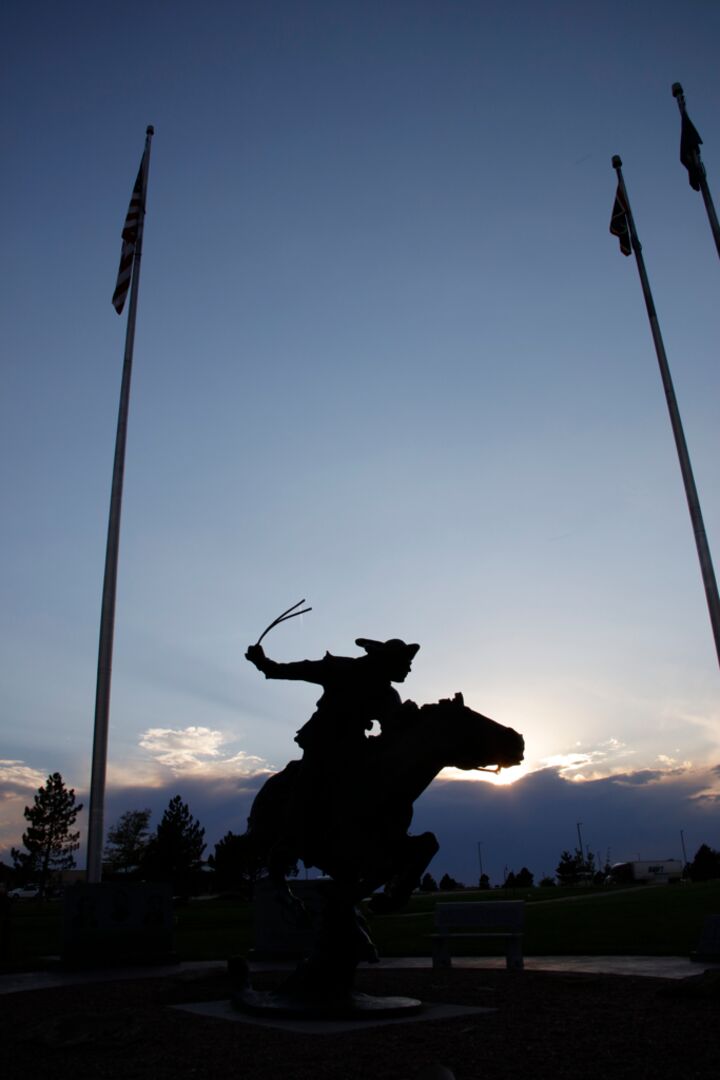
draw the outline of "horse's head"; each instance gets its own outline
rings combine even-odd
[[[443,750],[447,758],[447,765],[466,770],[487,768],[494,765],[498,769],[518,765],[524,758],[524,738],[513,729],[502,725],[465,706],[462,693],[456,693],[453,699],[443,699],[436,704],[423,707],[434,712],[441,723]]]

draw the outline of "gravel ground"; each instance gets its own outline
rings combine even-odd
[[[44,1076],[57,1080],[154,1080],[241,1077],[246,1080],[325,1078],[329,1080],[415,1080],[433,1063],[451,1069],[458,1080],[511,1080],[516,1077],[651,1078],[717,1078],[720,1053],[720,975],[683,980],[492,970],[453,970],[441,974],[430,971],[360,972],[356,989],[370,993],[413,996],[429,1002],[490,1006],[498,1011],[473,1017],[362,1028],[347,1034],[320,1035],[298,1034],[187,1014],[168,1007],[180,1003],[227,999],[230,991],[224,975],[187,975],[127,982],[110,982],[6,995],[0,1003],[3,1080]],[[253,985],[264,990],[274,986],[278,976],[257,975]]]

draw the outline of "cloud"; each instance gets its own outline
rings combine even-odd
[[[532,772],[511,785],[501,786],[481,781],[436,781],[417,802],[412,831],[430,830],[436,834],[442,848],[433,863],[433,874],[448,873],[467,883],[478,879],[478,843],[482,844],[481,850],[484,868],[495,884],[502,879],[504,868],[518,870],[525,864],[537,875],[553,873],[563,849],[573,850],[577,843],[577,823],[581,822],[583,841],[604,862],[609,853],[611,863],[641,857],[682,858],[680,832],[683,828],[690,859],[703,841],[720,848],[720,826],[716,812],[720,794],[720,777],[715,767],[627,772],[579,782],[556,766]]]
[[[223,754],[222,749],[228,738],[220,731],[198,726],[191,726],[183,729],[161,728],[150,728],[143,732],[139,739],[139,746],[150,754],[157,764],[168,769],[176,776],[200,775],[208,777],[235,776],[242,774],[251,774],[268,769],[267,763],[261,758],[238,751],[233,754]]]
[[[654,781],[661,780],[666,776],[677,774],[678,770],[668,770],[665,774],[660,770],[654,770],[644,769],[634,773],[620,774],[613,775],[612,780],[617,784],[641,785],[650,783]]]
[[[582,744],[578,744],[577,749],[542,758],[539,763],[542,768],[556,768],[560,775],[579,780],[598,779],[621,767],[619,763],[633,756],[637,752],[625,743],[615,737],[610,737],[591,749],[582,749]]]
[[[9,862],[11,845],[18,844],[27,823],[23,813],[25,806],[32,802],[32,797],[37,789],[46,782],[48,775],[18,760],[1,759],[0,764],[0,857]]]
[[[0,798],[15,798],[19,794],[35,791],[47,781],[47,774],[29,766],[22,761],[2,759],[0,763]]]
[[[230,738],[221,731],[201,726],[190,726],[185,728],[147,728],[139,737],[138,746],[141,753],[121,763],[110,761],[108,768],[104,818],[107,825],[127,809],[151,807],[155,816],[161,815],[170,798],[179,793],[186,799],[186,792],[192,792],[198,804],[209,820],[208,833],[213,843],[229,829],[243,831],[252,798],[271,771],[265,760],[232,747]],[[0,760],[0,858],[8,860],[10,848],[19,843],[24,827],[23,811],[31,796],[47,780],[47,775],[22,761]],[[86,804],[78,819],[82,842],[86,830],[88,792],[77,791],[77,801]],[[194,815],[206,824],[198,812],[193,810]],[[77,863],[82,866],[82,849]]]
[[[703,841],[720,848],[716,801],[720,796],[720,772],[714,768],[625,772],[579,783],[556,768],[546,768],[527,775],[505,787],[484,779],[437,779],[417,802],[411,832],[433,831],[442,846],[431,867],[437,877],[446,872],[468,884],[478,879],[478,842],[482,843],[483,865],[495,885],[501,880],[505,866],[516,871],[526,864],[537,876],[553,872],[564,849],[572,850],[577,842],[577,822],[581,822],[583,839],[603,864],[609,851],[612,862],[638,857],[682,857],[679,830],[683,828],[690,858]],[[212,778],[192,772],[179,777],[167,772],[162,786],[151,788],[122,786],[109,793],[106,820],[110,823],[128,808],[152,806],[154,825],[172,796],[179,793],[206,830],[208,852],[226,831],[243,832],[253,798],[269,775],[264,772]]]

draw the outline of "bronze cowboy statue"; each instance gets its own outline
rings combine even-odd
[[[405,680],[420,646],[392,638],[386,642],[361,637],[355,641],[365,654],[355,657],[324,656],[321,660],[279,663],[267,658],[259,642],[249,647],[245,656],[268,678],[303,680],[323,687],[313,716],[297,732],[296,741],[304,751],[302,761],[293,761],[266,781],[253,803],[244,840],[266,868],[279,896],[296,905],[286,882],[286,870],[300,859],[330,878],[324,915],[313,950],[275,994],[259,995],[241,977],[235,997],[238,1007],[316,1015],[349,1015],[368,1007],[368,999],[352,992],[356,963],[378,959],[367,925],[357,906],[369,896],[371,911],[393,911],[405,905],[439,846],[433,834],[409,835],[414,802],[444,767],[497,770],[521,763],[524,747],[522,736],[467,708],[461,694],[420,707],[410,701],[403,702],[395,686]],[[377,720],[380,734],[368,735]]]

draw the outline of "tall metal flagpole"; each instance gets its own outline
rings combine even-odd
[[[681,160],[688,169],[690,183],[693,188],[701,191],[718,253],[720,257],[720,224],[709,189],[705,167],[700,157],[699,145],[702,141],[699,137],[687,114],[683,89],[680,83],[673,83],[672,92],[677,101],[682,121],[681,148]]]
[[[718,659],[720,664],[720,599],[696,487],[668,363],[642,254],[642,247],[638,238],[621,169],[622,159],[616,155],[611,160],[618,177],[618,194],[621,198],[630,234],[631,245],[635,255],[659,366],[680,464],[701,570]]]
[[[151,145],[154,129],[150,125],[147,129],[142,166],[142,194],[132,267],[132,274],[114,460],[103,588],[98,657],[91,783],[89,806],[87,861],[87,882],[93,884],[100,883],[102,874],[103,826],[110,697],[120,526],[129,402],[142,248],[142,241]]]

